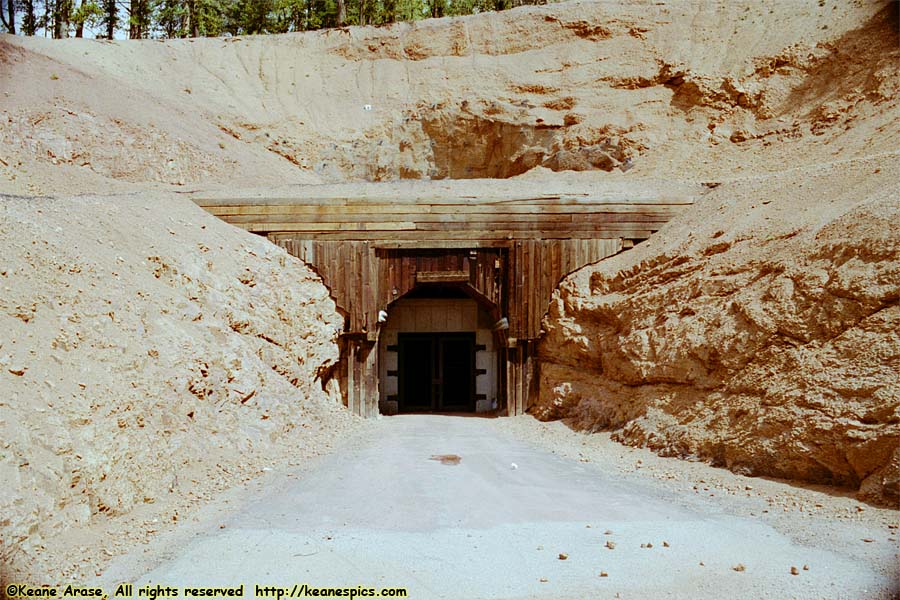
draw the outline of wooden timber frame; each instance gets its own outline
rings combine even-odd
[[[457,197],[419,199],[415,197],[370,198],[308,197],[193,198],[202,208],[228,222],[265,237],[315,268],[347,320],[341,338],[341,363],[338,369],[345,405],[354,413],[368,418],[378,414],[379,388],[378,363],[379,311],[388,311],[393,303],[420,286],[455,286],[477,301],[497,322],[494,332],[500,357],[497,371],[500,408],[510,415],[524,414],[537,398],[539,380],[537,345],[542,334],[541,323],[556,288],[567,274],[617,253],[646,238],[693,201],[688,198],[623,199],[585,195],[502,198]]]

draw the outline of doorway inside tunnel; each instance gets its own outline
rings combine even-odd
[[[496,319],[486,308],[464,293],[446,289],[413,293],[393,303],[388,310],[388,318],[380,335],[379,346],[380,384],[379,412],[386,415],[423,412],[486,413],[498,408],[498,375],[500,371],[499,349],[492,327]]]
[[[443,332],[439,333],[399,333],[398,338],[398,413],[418,412],[475,412],[475,332]]]

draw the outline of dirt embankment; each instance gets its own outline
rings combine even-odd
[[[790,48],[768,61],[759,61],[739,88],[730,84],[714,91],[706,78],[677,73],[674,98],[692,119],[709,119],[711,133],[718,131],[729,103],[752,112],[771,129],[768,135],[732,128],[731,141],[746,151],[747,166],[764,157],[779,161],[782,173],[728,177],[690,211],[633,251],[577,273],[562,284],[546,318],[539,414],[543,418],[571,417],[578,427],[614,429],[613,438],[629,444],[647,446],[663,454],[702,459],[740,472],[858,487],[863,498],[895,504],[900,494],[900,258],[900,189],[896,180],[898,104],[896,91],[900,76],[897,4],[892,2],[861,27],[846,32],[837,43],[820,43],[808,55]],[[829,152],[833,158],[808,167],[790,153],[794,143],[813,155]],[[771,118],[793,103],[797,117],[792,126],[776,132],[780,118]],[[867,148],[866,158],[853,159],[851,148]],[[772,100],[780,96],[783,108],[769,114]]]
[[[900,126],[885,107],[897,105],[896,40],[889,5],[874,3],[801,3],[738,1],[656,3],[573,2],[379,28],[353,28],[301,34],[213,39],[125,42],[0,38],[0,159],[0,190],[22,193],[66,192],[70,190],[254,186],[293,183],[459,178],[507,178],[539,166],[552,171],[628,172],[630,177],[719,178],[737,173],[776,172],[787,163],[809,164],[882,151],[900,144]]]
[[[170,497],[204,499],[213,490],[242,481],[286,455],[308,456],[330,445],[336,432],[351,425],[333,387],[323,390],[323,380],[338,357],[336,337],[343,322],[321,281],[303,264],[268,242],[225,225],[184,200],[163,197],[87,197],[72,200],[0,197],[0,390],[0,481],[0,561],[35,582],[50,558],[78,560],[54,547],[60,533],[148,503],[164,503]],[[73,578],[75,571],[54,574]]]
[[[692,213],[670,224],[659,236],[622,255],[574,274],[559,287],[544,325],[548,333],[541,346],[541,401],[536,413],[543,418],[570,417],[578,428],[615,430],[613,438],[628,444],[647,446],[664,455],[701,459],[739,472],[858,487],[862,498],[895,504],[900,494],[900,233],[900,188],[892,169],[899,155],[893,155],[785,173],[776,177],[725,182],[702,199]]]

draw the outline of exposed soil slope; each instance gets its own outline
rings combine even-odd
[[[0,197],[0,390],[0,479],[5,483],[0,494],[0,558],[31,580],[44,572],[41,560],[66,554],[66,548],[55,548],[60,533],[73,526],[84,526],[105,515],[120,515],[139,505],[172,497],[203,498],[214,488],[233,484],[288,455],[305,456],[327,445],[335,432],[349,425],[350,417],[339,405],[339,395],[324,392],[322,380],[337,357],[336,335],[343,322],[321,281],[302,263],[262,239],[234,229],[181,199],[89,196],[73,200]]]
[[[562,284],[544,324],[548,334],[541,346],[541,404],[536,411],[544,418],[571,417],[578,428],[615,428],[614,438],[632,445],[645,445],[665,455],[698,458],[748,474],[765,475],[858,487],[864,498],[895,503],[900,495],[900,229],[900,187],[894,169],[900,153],[883,157],[787,172],[777,176],[724,183],[702,199],[694,209],[635,250],[576,273]]]
[[[889,8],[880,3],[705,1],[672,3],[576,2],[380,28],[353,28],[304,34],[219,39],[125,42],[0,38],[0,138],[3,148],[0,189],[23,192],[130,189],[135,185],[208,187],[357,180],[510,177],[538,166],[554,171],[589,170],[602,174],[624,165],[632,177],[719,178],[738,172],[779,171],[787,164],[809,164],[882,151],[898,147],[896,39]]]

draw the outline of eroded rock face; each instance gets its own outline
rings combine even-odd
[[[151,196],[81,197],[71,200],[0,197],[0,391],[0,539],[18,571],[38,575],[40,568],[30,563],[67,528],[90,524],[97,516],[123,514],[138,506],[175,495],[197,497],[255,475],[287,454],[301,460],[323,447],[351,423],[336,390],[324,391],[329,368],[338,360],[337,333],[344,323],[321,280],[304,264],[273,244],[216,220],[185,199]]]
[[[821,169],[816,173],[785,175],[769,181],[737,182],[717,188],[689,213],[658,234],[670,240],[651,240],[633,251],[575,274],[560,286],[544,325],[548,333],[542,344],[541,396],[537,414],[543,418],[572,417],[577,426],[590,429],[611,428],[622,443],[647,446],[665,455],[699,458],[741,472],[857,487],[866,499],[895,502],[898,497],[898,448],[900,436],[900,186],[881,176],[877,164],[862,164]]]
[[[599,178],[625,171],[633,177],[720,178],[745,168],[761,173],[835,158],[890,151],[897,147],[900,48],[896,12],[887,2],[834,3],[811,10],[805,3],[785,2],[764,6],[752,0],[683,2],[678,5],[622,2],[562,2],[498,12],[377,27],[354,27],[279,36],[242,36],[231,39],[160,40],[150,45],[10,36],[0,40],[0,146],[0,189],[13,193],[71,193],[73,189],[130,192],[140,187],[240,187],[412,179],[511,178],[535,169],[590,172]],[[96,89],[117,88],[116,98],[97,97]]]

